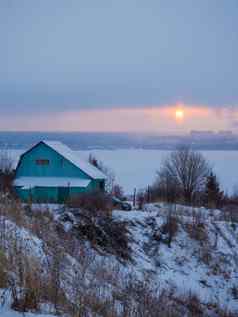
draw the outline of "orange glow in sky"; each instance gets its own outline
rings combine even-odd
[[[180,103],[172,105],[144,107],[125,107],[109,109],[95,109],[75,111],[68,111],[50,114],[30,115],[26,119],[25,115],[14,117],[0,117],[0,125],[2,130],[24,130],[31,131],[43,129],[41,126],[48,127],[48,131],[89,131],[110,132],[142,132],[169,133],[173,134],[178,133],[186,133],[192,130],[238,130],[238,107],[223,107],[218,108],[201,105],[188,105]]]
[[[177,109],[175,112],[175,116],[177,121],[182,121],[184,117],[184,111],[181,109]]]

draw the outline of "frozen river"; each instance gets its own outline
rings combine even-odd
[[[153,182],[155,178],[156,172],[159,168],[162,160],[168,155],[168,151],[159,150],[127,149],[119,149],[117,150],[103,150],[81,151],[77,151],[77,153],[85,158],[89,157],[89,153],[93,153],[96,157],[113,170],[116,175],[117,182],[124,188],[125,192],[129,194],[132,193],[135,186],[137,189],[144,188]],[[208,160],[215,171],[224,190],[231,193],[236,185],[238,185],[238,151],[201,151]],[[11,156],[17,160],[22,151],[18,150],[11,151]]]

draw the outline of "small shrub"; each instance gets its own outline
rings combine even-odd
[[[168,247],[172,247],[171,246],[172,241],[176,234],[178,230],[178,218],[170,213],[169,214],[166,219],[166,221],[163,225],[161,229],[162,234],[166,234],[168,237],[167,239]]]
[[[204,316],[203,311],[203,309],[200,301],[198,297],[194,294],[190,294],[187,299],[186,301],[186,305],[188,309],[190,314],[194,317],[197,316],[197,317],[202,316],[200,317]]]
[[[202,262],[207,265],[209,265],[211,263],[212,257],[211,252],[211,248],[209,244],[205,243],[203,244],[200,250],[200,252],[199,257]]]
[[[237,300],[238,298],[238,286],[234,285],[231,289],[232,295],[235,300]]]
[[[197,240],[198,241],[202,243],[208,241],[208,235],[205,223],[203,219],[201,214],[194,212],[193,215],[193,219],[192,223],[187,223],[186,225],[187,231],[191,239]]]
[[[222,216],[222,220],[224,220],[233,223],[233,224],[238,223],[238,201],[237,204],[231,203],[228,204],[222,208],[223,213]]]
[[[34,311],[34,312],[39,310],[39,300],[38,295],[36,289],[27,289],[23,291],[22,290],[20,297],[16,297],[13,301],[11,308],[17,311],[22,312]]]
[[[68,206],[72,208],[80,208],[87,211],[96,213],[100,211],[109,212],[110,212],[112,208],[111,196],[105,193],[99,192],[95,192],[88,193],[84,193],[77,195],[76,195],[68,202]]]
[[[139,191],[136,197],[138,209],[141,210],[143,209],[144,205],[146,202],[146,193],[142,190],[140,191]]]
[[[119,199],[122,200],[124,200],[125,196],[124,195],[123,189],[120,185],[116,184],[113,186],[113,194],[112,192],[113,196],[114,196]]]
[[[93,213],[87,212],[81,215],[79,223],[74,226],[74,231],[78,237],[89,240],[93,246],[97,248],[99,247],[103,250],[112,254],[118,255],[120,259],[126,260],[130,259],[130,255],[129,238],[128,239],[129,232],[126,223],[120,222],[115,221],[109,214],[99,214],[98,216]]]
[[[8,267],[8,261],[6,256],[3,250],[0,249],[0,289],[9,287],[8,286],[8,271],[7,273]]]
[[[190,238],[191,238],[198,241],[203,242],[201,241],[205,241],[209,238],[208,237],[205,225],[201,223],[197,225],[189,224],[187,224],[187,230],[189,234]]]
[[[11,307],[15,310],[22,312],[35,311],[39,310],[39,306],[41,301],[41,280],[40,271],[41,273],[40,267],[36,264],[37,262],[30,259],[26,256],[17,254],[17,257],[22,256],[21,260],[17,259],[18,265],[23,267],[18,267],[15,272],[16,274],[15,279],[11,281],[11,288],[13,301]]]
[[[219,307],[214,311],[216,312],[216,316],[223,317],[236,317],[238,316],[238,312],[237,310],[233,312],[229,311],[228,309],[224,309],[220,307]]]
[[[6,194],[0,195],[0,215],[6,217],[16,223],[17,225],[21,226],[25,224],[26,216],[25,218],[25,213],[24,209],[19,201],[14,198],[13,196],[8,193],[9,194]]]

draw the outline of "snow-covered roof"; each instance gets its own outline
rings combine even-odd
[[[89,179],[76,178],[62,177],[20,177],[14,180],[14,186],[18,186],[22,187],[26,189],[37,187],[86,187],[89,185],[90,181]]]
[[[91,164],[83,159],[79,158],[79,157],[76,152],[71,150],[69,147],[58,141],[50,141],[44,140],[42,142],[53,149],[72,163],[79,168],[89,176],[93,178],[94,179],[106,179],[106,177],[99,169],[95,167]]]

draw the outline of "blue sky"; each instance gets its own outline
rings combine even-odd
[[[39,128],[47,120],[47,129],[70,130],[70,120],[63,125],[63,116],[83,117],[87,111],[87,117],[100,113],[114,113],[110,120],[116,120],[119,111],[131,109],[131,116],[123,130],[132,126],[134,130],[140,130],[140,125],[133,124],[133,111],[171,107],[181,103],[188,108],[207,107],[215,113],[229,110],[229,121],[217,121],[217,127],[236,129],[238,104],[238,0],[181,0],[177,1],[167,0],[86,0],[43,0],[39,1],[23,0],[0,0],[0,37],[1,41],[0,60],[0,123],[3,128],[11,130]],[[94,120],[90,125],[90,119],[87,124],[88,130],[94,130],[99,128]],[[61,123],[57,125],[51,120],[55,117],[61,117]],[[81,126],[76,123],[73,129],[80,130]],[[184,129],[191,128],[184,123]]]

